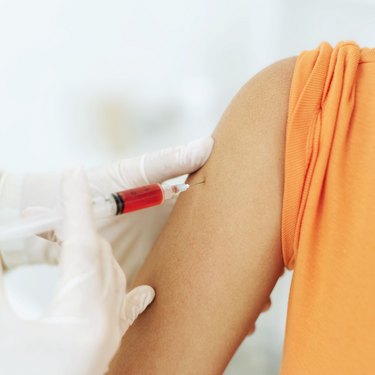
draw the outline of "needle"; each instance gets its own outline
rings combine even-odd
[[[190,184],[191,187],[197,185],[205,183],[205,180],[202,181],[194,184]]]

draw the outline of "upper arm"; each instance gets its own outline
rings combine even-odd
[[[149,374],[189,373],[210,374],[221,373],[249,328],[255,321],[283,269],[280,234],[283,182],[283,169],[285,134],[289,91],[295,59],[287,59],[268,67],[253,78],[240,90],[227,109],[214,133],[215,143],[213,153],[205,166],[189,177],[190,189],[180,197],[166,226],[137,278],[136,284],[148,284],[156,288],[156,299],[125,336],[121,350],[113,365],[113,373]]]

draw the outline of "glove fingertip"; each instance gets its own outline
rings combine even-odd
[[[133,289],[130,293],[127,294],[124,303],[125,303],[124,316],[125,320],[128,322],[129,326],[132,325],[135,320],[147,307],[154,299],[155,295],[155,290],[151,287],[146,285],[142,285]]]
[[[200,139],[198,139],[188,144],[188,148],[199,150],[199,153],[201,157],[203,163],[207,160],[212,150],[214,144],[214,140],[212,136],[208,136]]]
[[[213,138],[211,136],[199,139],[192,142],[187,145],[184,153],[183,159],[185,162],[181,164],[186,168],[186,172],[191,173],[203,166],[206,162],[211,154],[214,142]]]
[[[146,176],[148,181],[157,182],[163,181],[183,175],[193,173],[205,164],[211,153],[214,142],[213,137],[206,137],[193,141],[186,145],[171,148],[163,150],[157,153],[146,155],[142,160],[140,169],[142,169],[142,175]]]

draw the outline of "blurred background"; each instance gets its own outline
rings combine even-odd
[[[214,128],[226,106],[240,87],[259,70],[278,59],[298,54],[301,50],[314,48],[324,39],[334,44],[341,40],[355,40],[362,46],[375,46],[375,0],[283,0],[179,0],[136,0],[0,0],[0,151],[2,168],[16,172],[34,172],[57,170],[77,163],[90,166],[186,142],[210,133]],[[259,318],[255,334],[245,341],[226,371],[226,375],[239,374],[277,375],[281,357],[290,274],[286,273],[274,289],[272,309]],[[38,266],[30,270],[20,269],[10,272],[7,276],[10,297],[15,308],[25,316],[37,316],[53,291],[56,275],[55,268]]]

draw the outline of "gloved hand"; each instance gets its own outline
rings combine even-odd
[[[63,229],[64,237],[59,265],[60,271],[58,290],[45,314],[39,320],[25,321],[16,316],[9,305],[4,289],[3,277],[0,268],[0,374],[71,375],[101,375],[105,373],[111,360],[118,348],[123,335],[136,318],[154,298],[154,290],[148,286],[139,286],[126,295],[125,291],[126,281],[124,273],[114,258],[109,243],[97,234],[93,217],[90,195],[86,179],[82,171],[77,170],[64,177],[62,186],[63,220]]]
[[[191,173],[200,168],[207,160],[211,152],[213,144],[213,139],[209,137],[191,143],[186,146],[175,147],[144,155],[139,158],[121,160],[109,166],[94,168],[88,171],[88,176],[91,194],[95,196],[102,195],[150,183],[159,182],[181,175]],[[173,206],[173,201],[169,201],[160,206],[126,215],[99,221],[99,231],[112,245],[116,258],[124,269],[130,283],[143,261],[163,226]],[[27,215],[31,215],[43,209],[35,206],[53,208],[56,203],[56,196],[61,175],[44,174],[26,176],[21,178],[13,175],[4,175],[3,180],[3,187],[0,186],[0,208],[6,206],[18,207],[22,210],[27,207],[34,206],[33,210],[28,209]],[[20,264],[37,263],[56,263],[58,258],[59,245],[49,241],[36,237],[27,239],[25,246],[17,252],[13,251],[4,253],[4,260],[7,267],[11,268]]]

